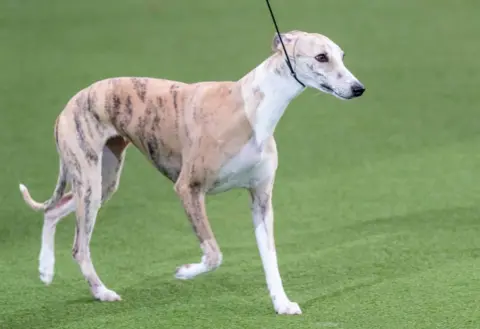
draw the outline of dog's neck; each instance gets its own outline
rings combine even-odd
[[[255,138],[258,146],[262,146],[273,134],[278,123],[290,102],[305,89],[295,80],[287,66],[285,59],[280,53],[276,53],[267,59],[240,80],[243,96],[246,101],[246,105],[245,109],[253,129]]]

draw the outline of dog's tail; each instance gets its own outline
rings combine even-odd
[[[26,186],[22,184],[19,185],[20,192],[22,193],[23,198],[29,207],[36,211],[47,211],[56,205],[63,195],[64,195],[67,183],[67,173],[66,169],[61,160],[60,161],[60,169],[56,187],[51,198],[48,200],[42,203],[36,201],[31,197],[29,192]]]

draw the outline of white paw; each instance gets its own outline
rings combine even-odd
[[[177,279],[186,280],[191,279],[200,274],[204,273],[208,271],[208,269],[206,265],[202,263],[197,263],[195,264],[189,264],[183,265],[177,268],[176,271],[175,276]]]
[[[106,288],[107,287],[101,287],[96,289],[96,290],[93,294],[95,298],[101,301],[107,302],[120,301],[121,297],[115,292]]]
[[[302,312],[298,304],[297,303],[286,300],[287,301],[280,302],[276,302],[274,306],[275,310],[277,314],[290,315],[298,315],[302,314]]]
[[[45,270],[40,269],[40,280],[46,285],[50,285],[53,280],[54,275],[53,271],[49,272]]]
[[[54,275],[54,262],[55,262],[54,258],[51,253],[43,252],[40,257],[39,261],[39,265],[40,279],[43,282],[47,285],[48,285],[52,282]]]

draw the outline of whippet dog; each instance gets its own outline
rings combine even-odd
[[[298,31],[281,34],[287,54],[282,49],[278,33],[273,40],[272,55],[238,81],[186,83],[161,79],[136,77],[118,77],[98,81],[80,91],[71,99],[57,118],[54,131],[60,161],[58,181],[52,196],[48,201],[41,203],[34,201],[24,185],[19,185],[25,201],[31,208],[45,212],[39,263],[40,279],[47,284],[52,282],[54,270],[54,240],[55,228],[59,221],[70,213],[76,211],[76,231],[72,253],[95,298],[102,301],[116,301],[121,299],[119,295],[106,287],[97,274],[91,260],[89,245],[99,208],[107,201],[118,188],[127,146],[131,144],[138,148],[159,171],[174,183],[174,189],[181,201],[204,254],[199,263],[183,265],[177,268],[175,276],[179,279],[189,279],[218,268],[222,261],[222,255],[207,218],[205,200],[206,194],[214,194],[234,188],[247,188],[251,197],[251,208],[257,243],[274,309],[278,314],[302,314],[299,305],[289,300],[284,290],[278,266],[274,240],[272,192],[277,166],[277,150],[273,135],[276,126],[290,102],[308,86],[345,100],[361,96],[365,88],[343,64],[344,53],[338,45],[323,35]],[[298,81],[291,74],[284,56],[289,56]],[[72,189],[66,194],[67,183]]]

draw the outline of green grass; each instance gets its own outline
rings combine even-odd
[[[175,266],[200,259],[200,249],[170,184],[131,148],[118,193],[100,213],[92,243],[93,259],[102,280],[125,299],[112,305],[93,301],[71,253],[74,229],[73,215],[58,225],[56,275],[50,288],[42,286],[37,271],[42,218],[25,207],[17,188],[19,182],[27,183],[35,199],[48,199],[57,177],[57,160],[52,131],[55,118],[72,94],[94,81],[111,76],[133,75],[163,77],[186,81],[237,79],[268,56],[273,30],[264,1],[182,1],[120,0],[116,1],[4,0],[0,1],[0,134],[2,166],[0,177],[0,329],[53,328],[208,328],[463,329],[480,327],[479,291],[480,285],[480,131],[478,89],[480,85],[479,0],[370,0],[272,1],[282,30],[299,29],[327,34],[347,51],[346,63],[368,88],[363,98],[348,103],[308,90],[292,103],[276,131],[280,162],[274,197],[277,249],[286,293],[303,308],[304,315],[297,317],[275,316],[270,302],[253,233],[246,192],[233,191],[208,199],[209,217],[224,254],[224,264],[217,271],[188,282],[174,280]]]

